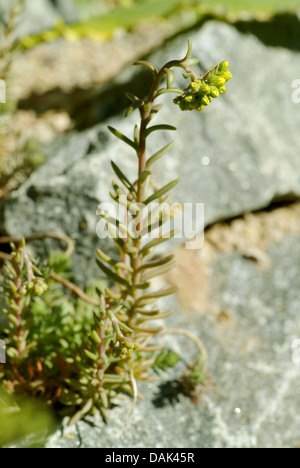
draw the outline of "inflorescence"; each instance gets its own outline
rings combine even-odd
[[[215,67],[202,77],[196,80],[192,81],[189,87],[185,93],[175,98],[174,103],[178,105],[182,111],[189,111],[196,110],[200,112],[211,103],[212,98],[217,98],[221,94],[225,93],[226,89],[226,83],[232,78],[232,74],[229,70],[229,64],[227,61],[223,61],[216,67]]]

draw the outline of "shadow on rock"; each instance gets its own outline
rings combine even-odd
[[[272,20],[268,21],[258,21],[254,20],[248,21],[238,21],[235,25],[238,30],[243,33],[251,33],[258,37],[259,40],[268,46],[283,47],[293,50],[298,51],[300,50],[300,35],[299,37],[300,23],[299,18],[295,15],[287,13],[276,14]]]
[[[184,386],[183,382],[180,380],[170,380],[159,385],[159,389],[157,393],[152,401],[153,405],[157,408],[163,408],[168,405],[175,406],[180,400],[181,395],[185,395]]]

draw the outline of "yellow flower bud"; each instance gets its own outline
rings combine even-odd
[[[229,69],[229,63],[228,61],[224,61],[220,63],[218,69],[219,72],[227,72]]]
[[[125,359],[128,355],[129,354],[127,348],[122,348],[120,352],[120,353],[119,357],[122,359]]]
[[[34,287],[34,291],[38,296],[42,296],[48,289],[48,287],[45,281],[41,278],[37,278],[35,281]]]
[[[230,80],[232,77],[233,76],[231,72],[227,71],[229,72],[222,72],[217,74],[222,77],[226,80],[226,82]]]
[[[198,80],[194,82],[191,82],[191,86],[192,92],[199,94],[209,94],[210,88],[204,81]]]
[[[204,106],[208,106],[210,104],[210,100],[208,96],[205,95],[202,99],[202,103]]]
[[[134,343],[130,341],[127,340],[123,342],[123,346],[127,348],[128,349],[135,349],[136,347],[135,343]]]
[[[196,80],[198,81],[192,81],[190,86],[191,86],[192,91],[197,93],[198,92],[199,92],[201,84],[201,80]]]
[[[189,94],[185,96],[184,100],[188,103],[191,103],[195,101],[195,96],[193,94],[189,93]]]
[[[226,86],[225,85],[219,88],[219,93],[222,94],[226,92]]]
[[[213,86],[211,86],[210,89],[210,95],[212,98],[216,98],[218,97],[220,93],[217,87]]]
[[[214,75],[208,79],[209,84],[214,86],[219,87],[217,88],[224,86],[226,82],[225,78],[224,78],[221,76]]]
[[[200,92],[204,94],[204,95],[208,95],[210,92],[210,86],[207,84],[204,85],[200,88]]]
[[[199,105],[201,106],[197,106],[196,109],[199,113],[200,112],[206,107],[203,105]]]

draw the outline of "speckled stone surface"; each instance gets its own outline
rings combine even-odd
[[[157,122],[168,122],[178,127],[178,133],[162,132],[149,138],[149,155],[173,139],[176,143],[169,155],[155,167],[155,175],[160,182],[165,183],[181,175],[181,183],[176,189],[176,201],[190,203],[203,202],[205,206],[205,221],[206,225],[241,214],[247,211],[260,209],[279,199],[294,198],[300,195],[300,160],[299,156],[300,134],[300,106],[292,102],[292,83],[298,76],[299,54],[284,49],[268,47],[262,44],[254,37],[241,34],[229,25],[209,21],[202,29],[188,34],[194,45],[194,54],[199,56],[203,70],[226,58],[230,61],[234,77],[228,85],[228,93],[216,100],[202,113],[179,112],[168,95],[163,98],[165,105]],[[58,139],[49,151],[50,159],[44,166],[38,169],[20,189],[7,198],[0,214],[2,230],[12,235],[28,234],[34,231],[49,231],[64,232],[72,237],[76,243],[75,266],[75,277],[81,284],[96,274],[94,258],[95,247],[100,244],[96,234],[96,208],[99,202],[108,200],[108,189],[112,172],[109,159],[114,159],[129,174],[136,173],[136,157],[128,147],[110,135],[104,124],[87,131]],[[187,34],[170,42],[151,57],[156,64],[163,63],[171,57],[182,57],[186,51]],[[125,120],[119,116],[108,122],[130,136],[137,115],[133,114],[129,119]],[[136,67],[131,67],[118,77],[118,85],[137,81]],[[108,249],[107,241],[102,247]]]
[[[169,326],[182,326],[196,332],[202,339],[209,353],[211,380],[215,384],[204,392],[202,403],[197,406],[181,395],[173,404],[162,396],[157,385],[141,386],[141,390],[147,398],[146,402],[139,402],[134,414],[131,428],[125,431],[126,437],[122,438],[126,414],[131,404],[130,400],[124,400],[124,405],[112,411],[110,423],[106,425],[98,417],[90,423],[82,422],[72,428],[60,428],[47,442],[47,447],[96,447],[109,448],[132,447],[167,448],[294,448],[300,444],[300,341],[300,319],[299,312],[300,290],[300,238],[295,236],[288,236],[280,243],[271,245],[267,251],[272,263],[269,269],[261,269],[237,253],[219,253],[210,269],[210,299],[226,312],[227,320],[218,322],[205,308],[192,313],[182,310],[174,301],[175,315],[170,319]],[[165,337],[166,344],[182,355],[188,362],[194,354],[193,345],[179,337]],[[168,376],[171,381],[181,373],[179,369]]]

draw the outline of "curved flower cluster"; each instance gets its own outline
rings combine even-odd
[[[32,281],[27,285],[27,289],[29,292],[33,292],[35,294],[39,296],[41,296],[48,290],[48,286],[44,278],[38,277],[34,277]]]
[[[195,109],[200,112],[207,106],[210,104],[212,98],[216,98],[221,94],[225,93],[226,89],[226,83],[232,78],[232,74],[229,70],[229,63],[225,61],[216,66],[216,68],[204,75],[203,79],[199,79],[191,82],[188,91],[176,98],[175,97],[174,103],[178,105],[182,111],[191,111]]]
[[[113,357],[115,358],[126,359],[136,348],[137,350],[137,345],[131,341],[127,339],[128,340],[125,339],[122,343],[121,342],[117,348],[116,346],[113,352]]]

